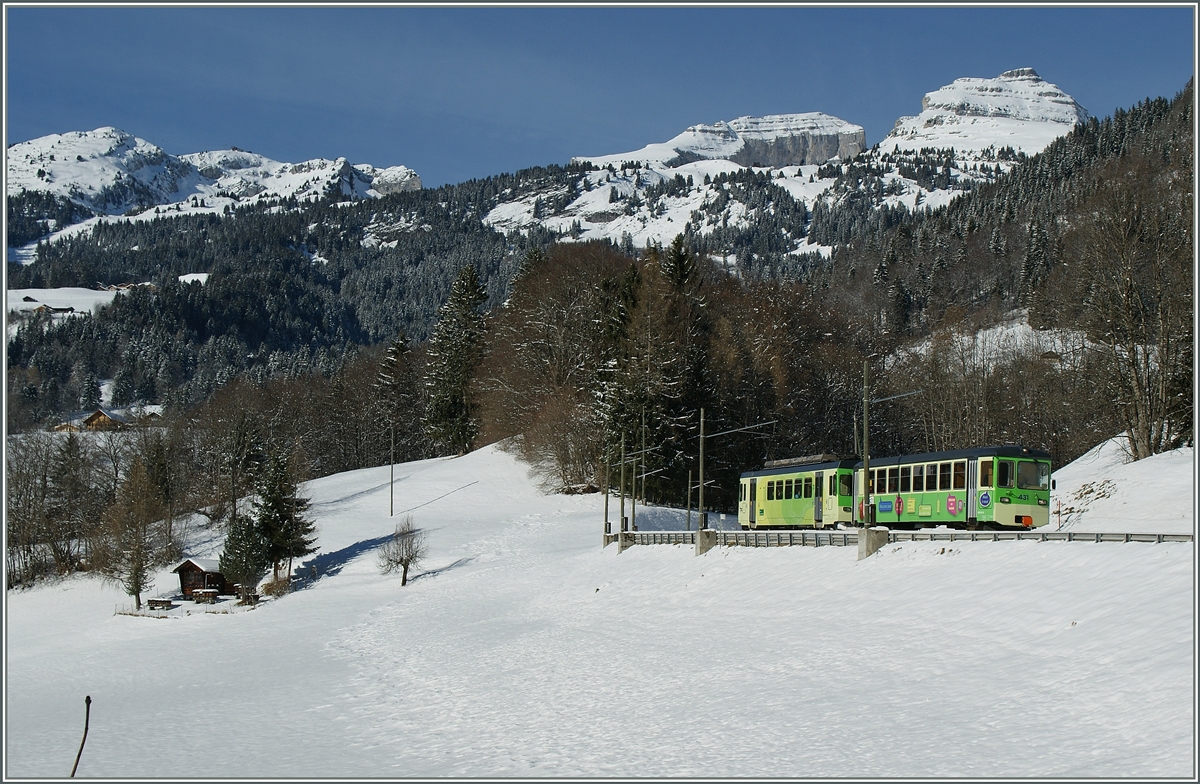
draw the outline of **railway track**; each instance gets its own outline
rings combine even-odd
[[[888,543],[911,541],[1013,541],[1128,542],[1160,543],[1169,542],[1194,542],[1193,534],[1117,533],[1093,533],[1037,530],[1003,531],[918,530],[914,531],[889,531]],[[830,530],[826,531],[716,531],[716,545],[762,547],[787,546],[856,546],[858,542],[858,530]],[[695,545],[696,531],[640,531],[626,533],[626,545],[678,544]],[[616,541],[615,533],[610,539]]]

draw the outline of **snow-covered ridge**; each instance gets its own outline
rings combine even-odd
[[[913,117],[902,117],[879,146],[881,152],[927,147],[979,151],[990,146],[997,149],[1008,147],[1031,154],[1038,152],[1056,138],[1070,131],[1076,123],[1087,120],[1088,112],[1056,85],[1046,82],[1031,67],[1007,71],[995,78],[961,78],[923,96],[921,113]]]
[[[13,145],[7,152],[6,182],[10,193],[38,191],[65,197],[99,213],[112,215],[170,205],[185,209],[209,211],[245,201],[294,197],[301,200],[318,198],[332,192],[360,199],[422,187],[419,176],[406,166],[379,168],[366,164],[350,165],[345,158],[311,160],[293,164],[276,161],[261,155],[235,148],[173,156],[153,144],[114,127],[104,127],[91,131],[54,134]]]
[[[772,115],[761,117],[743,116],[730,121],[694,125],[667,142],[648,145],[638,151],[600,156],[578,156],[572,159],[577,162],[589,161],[599,166],[618,165],[624,161],[635,160],[646,164],[673,165],[703,159],[723,159],[744,165],[781,166],[823,163],[834,157],[849,158],[865,149],[865,134],[862,127],[819,112]]]

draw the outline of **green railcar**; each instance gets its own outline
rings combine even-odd
[[[950,451],[870,459],[868,477],[864,478],[862,461],[829,459],[794,462],[788,465],[773,465],[741,475],[739,522],[744,529],[820,528],[839,525],[885,525],[892,528],[914,528],[944,525],[967,528],[1023,529],[1044,526],[1049,522],[1049,498],[1053,483],[1048,452],[1016,446],[993,446]]]
[[[772,464],[760,471],[748,472],[741,476],[739,502],[739,523],[743,529],[768,529],[823,528],[852,523],[854,506],[853,489],[855,461],[826,455]]]

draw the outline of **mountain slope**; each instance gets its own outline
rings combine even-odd
[[[162,619],[113,614],[114,606],[132,603],[118,589],[85,576],[6,595],[8,777],[61,777],[77,745],[82,695],[92,696],[94,719],[78,775],[114,778],[511,777],[998,777],[1187,777],[1194,766],[1193,544],[903,542],[856,562],[854,547],[721,547],[696,558],[689,546],[601,547],[601,496],[544,496],[535,489],[524,465],[492,446],[464,456],[396,466],[395,509],[410,512],[429,538],[430,558],[406,588],[375,569],[375,550],[391,532],[388,466],[332,476],[306,484],[319,531],[318,580],[250,612],[211,615],[187,602]],[[188,554],[212,558],[222,546],[212,531],[200,529]],[[884,727],[868,745],[812,741],[861,735],[865,727]],[[177,591],[178,577],[162,569],[155,592]],[[654,518],[639,508],[639,528]]]

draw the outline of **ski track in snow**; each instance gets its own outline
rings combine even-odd
[[[494,446],[466,456],[397,466],[396,510],[451,494],[412,513],[429,538],[431,556],[407,587],[379,574],[369,544],[389,534],[387,466],[309,482],[322,553],[358,553],[304,589],[248,612],[157,620],[111,614],[128,597],[88,577],[7,593],[7,774],[14,777],[66,776],[78,746],[84,693],[93,696],[91,727],[78,775],[111,777],[730,776],[828,777],[1187,776],[1194,770],[1194,546],[1190,544],[992,543],[902,543],[857,563],[854,548],[717,548],[698,558],[685,546],[600,548],[602,498],[540,495],[520,463]],[[671,514],[639,512],[639,521],[664,522]],[[175,576],[163,571],[157,581],[169,591]]]

